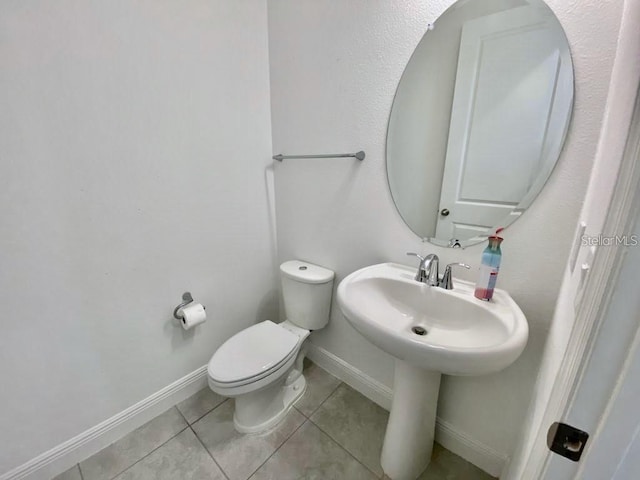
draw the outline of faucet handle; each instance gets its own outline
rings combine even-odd
[[[454,288],[452,279],[451,268],[454,266],[460,266],[465,268],[470,269],[469,265],[462,263],[452,263],[446,265],[444,273],[442,278],[439,283],[440,287],[445,289],[450,290]]]
[[[418,258],[421,262],[424,262],[426,258],[416,253],[412,252],[407,252],[406,255],[409,256],[414,256]]]
[[[413,256],[417,257],[420,261],[414,280],[422,283],[426,283],[427,276],[425,270],[425,263],[429,257],[424,257],[416,253],[412,252],[407,252],[407,256]]]

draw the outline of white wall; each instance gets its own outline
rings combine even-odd
[[[0,295],[2,330],[0,337],[0,474],[114,415],[206,363],[219,344],[235,332],[277,312],[273,233],[265,172],[271,150],[266,5],[265,1],[88,1],[0,2],[0,157],[2,176],[0,195]],[[172,310],[186,289],[207,306],[209,322],[187,334],[171,320]]]
[[[312,0],[275,0],[268,3],[274,152],[317,153],[365,150],[368,158],[362,163],[345,159],[289,161],[275,167],[279,259],[301,258],[336,270],[338,282],[355,269],[378,262],[393,261],[410,264],[406,251],[436,252],[443,262],[464,261],[477,267],[482,246],[456,251],[421,244],[401,220],[394,207],[387,186],[384,156],[386,127],[393,96],[404,67],[427,26],[451,4],[451,0],[401,2],[367,1],[335,2]],[[506,455],[511,454],[525,417],[544,342],[551,320],[575,225],[595,155],[615,50],[621,10],[620,2],[582,1],[579,10],[560,0],[548,1],[565,29],[572,50],[575,72],[575,104],[572,122],[562,156],[545,189],[524,216],[505,231],[504,255],[499,286],[508,290],[526,313],[530,327],[530,341],[523,355],[513,366],[495,375],[473,378],[444,378],[440,398],[439,416],[483,445]],[[392,359],[362,338],[346,322],[334,302],[330,326],[313,336],[313,342],[388,386],[392,381]]]

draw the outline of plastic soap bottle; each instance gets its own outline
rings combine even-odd
[[[501,251],[500,246],[503,238],[497,235],[504,229],[499,227],[493,235],[488,237],[488,245],[482,253],[480,271],[474,294],[476,298],[489,301],[493,295],[501,260]]]

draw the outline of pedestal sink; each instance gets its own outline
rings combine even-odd
[[[528,336],[528,326],[525,316],[507,292],[496,289],[492,300],[488,302],[475,299],[473,285],[457,279],[453,291],[414,281],[415,268],[392,263],[383,263],[358,270],[342,280],[337,291],[338,305],[350,324],[372,343],[395,357],[393,400],[382,452],[381,463],[385,474],[393,480],[415,480],[428,465],[432,452],[438,394],[441,374],[456,375],[480,375],[496,372],[507,367],[517,359],[525,347]]]

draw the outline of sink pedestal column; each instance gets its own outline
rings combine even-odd
[[[396,358],[395,363],[393,398],[381,456],[381,464],[385,474],[393,480],[415,480],[425,469],[430,461],[433,447],[437,404],[441,374],[411,365]]]

